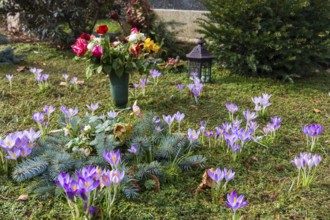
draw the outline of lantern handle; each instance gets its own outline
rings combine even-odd
[[[203,38],[199,38],[197,41],[197,44],[201,45],[202,47],[205,42],[206,42]]]

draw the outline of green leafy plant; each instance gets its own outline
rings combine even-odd
[[[210,48],[214,54],[223,65],[234,73],[245,75],[260,76],[268,76],[292,81],[292,78],[306,75],[314,68],[329,58],[329,36],[330,22],[329,17],[330,5],[329,1],[325,0],[308,1],[308,0],[289,1],[281,0],[276,1],[270,0],[249,0],[237,1],[215,0],[206,0],[203,5],[211,12],[206,15],[207,19],[204,19],[199,22],[200,30],[210,41]]]
[[[94,27],[98,19],[103,18],[109,9],[113,4],[113,0],[98,0],[94,1],[82,0],[84,1],[76,0],[53,0],[47,1],[37,0],[32,2],[23,0],[9,0],[4,2],[4,7],[7,13],[20,13],[20,17],[25,25],[33,32],[42,38],[48,38],[54,40],[54,41],[68,46],[82,33],[92,33]]]

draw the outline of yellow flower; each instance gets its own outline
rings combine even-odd
[[[161,47],[156,44],[153,44],[152,51],[156,52],[154,53],[158,53],[158,52],[160,48]]]
[[[147,38],[144,42],[144,47],[147,52],[151,52],[149,51],[152,50],[154,43],[154,41],[149,38]]]

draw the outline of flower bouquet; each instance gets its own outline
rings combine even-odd
[[[107,25],[100,25],[97,30],[99,37],[93,35],[83,34],[78,38],[72,48],[75,54],[77,60],[85,60],[89,62],[89,64],[86,70],[86,74],[87,78],[91,77],[94,73],[104,73],[110,76],[111,93],[117,107],[126,106],[128,99],[128,85],[129,73],[136,71],[141,73],[146,72],[151,63],[152,56],[158,52],[160,48],[154,41],[147,37],[136,28],[132,28],[130,31],[130,35],[120,40],[118,37],[115,41],[111,41],[108,33],[108,29]]]

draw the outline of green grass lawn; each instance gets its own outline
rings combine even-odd
[[[204,170],[200,170],[184,173],[175,182],[161,185],[161,192],[149,191],[144,192],[135,200],[128,200],[121,195],[115,209],[115,219],[231,219],[231,210],[225,206],[226,194],[237,188],[239,194],[244,194],[250,204],[238,211],[246,219],[328,219],[330,215],[329,145],[330,141],[330,73],[322,70],[309,78],[299,79],[293,84],[284,83],[277,80],[236,76],[215,67],[212,84],[206,84],[200,100],[200,104],[196,105],[187,90],[179,94],[177,84],[189,84],[186,73],[161,75],[158,86],[147,85],[146,96],[130,97],[129,102],[130,106],[136,99],[143,113],[153,110],[158,116],[173,114],[178,111],[185,113],[182,130],[190,128],[198,129],[200,120],[205,120],[209,129],[219,126],[228,119],[228,112],[225,107],[226,101],[239,105],[239,117],[243,118],[241,111],[254,108],[251,98],[265,93],[272,94],[270,101],[272,105],[268,108],[267,116],[257,119],[263,125],[267,124],[271,115],[281,117],[283,121],[274,143],[267,148],[256,144],[243,151],[241,158],[235,162],[222,150],[215,147],[209,148],[206,143],[199,153],[208,158],[205,168],[218,167],[232,168],[236,173],[236,177],[229,185],[227,191],[222,193],[220,200],[221,205],[212,204],[209,187],[196,194],[192,191],[200,184]],[[104,75],[96,75],[87,80],[85,76],[86,63],[78,63],[73,60],[74,54],[70,51],[61,51],[48,47],[43,42],[33,44],[15,44],[17,54],[23,53],[28,56],[18,65],[0,65],[0,136],[16,131],[36,126],[31,116],[33,112],[41,111],[44,105],[52,105],[58,109],[62,105],[79,108],[79,115],[83,116],[87,110],[86,106],[92,102],[99,102],[101,106],[96,113],[100,115],[114,109],[109,93],[109,79]],[[30,192],[28,201],[17,201],[18,196],[29,193],[29,182],[18,183],[1,173],[0,178],[0,219],[70,219],[70,214],[67,208],[65,199],[61,197],[50,198],[43,200]],[[301,152],[309,151],[301,127],[314,123],[322,124],[325,130],[320,139],[321,145],[313,152],[320,154],[323,159],[318,169],[316,181],[308,188],[299,188],[295,186],[289,191],[293,178],[297,176],[297,171],[290,161]],[[49,74],[50,89],[45,92],[40,92],[33,76],[28,70],[16,72],[18,66],[43,68],[45,73]],[[64,73],[85,81],[78,91],[59,86]],[[13,90],[9,93],[9,84],[5,74],[13,74]],[[133,83],[137,83],[141,75],[135,74],[129,80]],[[56,120],[51,123],[52,128],[56,129]],[[11,169],[16,165],[12,162]]]

